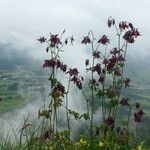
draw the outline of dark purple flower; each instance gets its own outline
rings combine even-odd
[[[49,47],[47,47],[46,50],[47,53],[49,51]]]
[[[127,98],[122,98],[122,100],[120,102],[121,105],[124,106],[130,106],[129,102],[128,104],[129,99]]]
[[[53,88],[52,94],[57,94],[57,93],[61,95],[63,95],[65,92],[65,88],[62,84],[58,83],[59,84],[55,85],[54,90]]]
[[[70,80],[73,81],[75,84],[78,80],[78,78],[74,75],[72,79]]]
[[[107,45],[109,42],[110,44],[109,40],[106,35],[103,35],[98,41],[98,43],[101,43],[103,45]]]
[[[106,74],[106,71],[104,67],[102,70],[103,75],[104,74]]]
[[[53,69],[56,65],[56,61],[53,59],[49,59],[51,60],[45,60],[45,63],[43,65],[43,69],[45,67],[49,67],[49,68],[53,67]]]
[[[123,21],[119,23],[119,28],[123,30],[130,28],[129,27],[127,23],[128,22]]]
[[[110,26],[111,28],[112,22],[112,20],[108,19],[107,23],[109,28]]]
[[[60,68],[62,64],[60,60],[57,60],[56,65],[57,63],[57,68]]]
[[[41,42],[39,43],[42,43],[46,41],[46,38],[43,36],[38,39],[37,40]]]
[[[139,29],[132,28],[134,29],[129,30],[124,34],[123,39],[127,41],[127,42],[132,44],[133,42],[134,44],[135,39],[133,38],[138,38],[136,37],[141,36],[138,30]]]
[[[114,55],[111,56],[113,57],[109,59],[109,62],[114,64],[118,61],[116,56]]]
[[[108,126],[112,128],[114,127],[114,119],[112,117],[108,117],[108,118],[104,120],[104,123]]]
[[[114,71],[114,75],[119,76],[121,76],[121,73],[119,69],[115,69]]]
[[[106,64],[104,65],[108,64],[108,60],[106,58],[103,60],[103,64]]]
[[[132,23],[130,23],[128,24],[132,31],[134,28],[132,24]]]
[[[140,123],[142,121],[142,117],[143,116],[139,115],[138,111],[137,113],[134,113],[134,120],[135,122]]]
[[[109,28],[113,25],[115,24],[115,20],[111,18],[112,19],[109,18],[107,22],[107,24]]]
[[[111,71],[115,65],[115,63],[111,62],[110,61],[107,65],[107,71]]]
[[[101,82],[103,84],[105,80],[105,78],[103,74],[101,74],[99,78],[99,82]]]
[[[132,32],[132,37],[133,35],[136,39],[138,36],[141,36],[138,30],[139,29],[133,29]]]
[[[65,41],[65,45],[69,44],[68,43],[68,38],[66,38]]]
[[[64,72],[66,72],[67,68],[67,65],[65,64],[61,64],[60,69]]]
[[[90,60],[86,59],[85,64],[87,67],[89,65],[89,61]]]
[[[114,55],[115,55],[120,52],[116,47],[109,52]]]
[[[49,131],[46,131],[43,137],[44,140],[50,140],[51,139]]]
[[[117,58],[118,61],[120,62],[125,61],[125,59],[120,53]]]
[[[58,34],[54,35],[51,34],[50,37],[49,41],[51,42],[50,45],[52,47],[57,47],[60,43],[61,45],[60,38],[58,38]]]
[[[98,52],[94,51],[93,53],[93,57],[96,58],[100,58],[100,52],[96,51]]]
[[[138,112],[141,117],[145,114],[144,113],[142,109],[141,108]]]
[[[75,85],[76,83],[76,86],[80,89],[82,89],[82,81],[81,83],[82,78],[81,76],[81,80],[76,76],[74,75],[72,79],[70,80],[74,82]]]
[[[67,73],[69,73],[70,76],[74,76],[72,75],[77,76],[79,72],[78,72],[77,68],[72,68],[74,69],[70,69]]]
[[[138,112],[134,113],[134,118],[135,122],[140,123],[142,120],[142,116],[145,114],[141,108]]]
[[[82,89],[82,82],[78,80],[76,83],[77,87],[80,89]]]
[[[133,34],[132,30],[128,30],[124,35],[123,38],[125,41],[131,44],[134,43],[134,40],[135,42],[132,32]]]
[[[71,43],[72,45],[74,41],[74,39],[73,34],[70,39]]]
[[[101,66],[102,65],[98,64],[97,65],[93,67],[92,71],[95,72],[97,72],[99,76],[101,73]]]
[[[84,44],[91,43],[91,41],[89,37],[87,36],[85,37],[84,37],[81,43]]]

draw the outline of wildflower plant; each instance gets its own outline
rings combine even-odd
[[[74,149],[94,149],[94,147],[98,148],[113,149],[117,149],[122,148],[122,145],[125,145],[126,149],[130,147],[131,140],[130,135],[130,119],[132,114],[136,123],[139,124],[142,120],[144,113],[139,102],[134,105],[132,105],[129,98],[122,96],[122,89],[130,87],[130,80],[128,77],[124,77],[124,67],[125,67],[128,45],[135,43],[137,38],[140,36],[138,29],[134,27],[132,23],[125,21],[121,21],[118,25],[113,17],[109,17],[107,23],[108,28],[112,28],[116,31],[117,43],[116,47],[111,47],[111,39],[106,35],[101,35],[97,39],[92,30],[91,29],[85,37],[81,40],[81,44],[85,45],[91,49],[91,59],[86,59],[85,63],[87,74],[90,74],[90,78],[88,81],[88,86],[90,94],[86,95],[84,80],[82,76],[81,77],[77,68],[69,68],[60,58],[60,54],[64,51],[61,49],[69,44],[73,45],[74,39],[73,35],[65,38],[64,39],[65,30],[60,34],[50,34],[50,38],[43,37],[43,36],[37,39],[40,43],[47,43],[46,52],[50,54],[48,59],[44,60],[43,68],[47,68],[50,69],[50,74],[48,79],[50,83],[50,92],[49,97],[50,99],[48,108],[43,110],[39,110],[39,117],[44,117],[49,120],[50,131],[47,133],[47,137],[51,138],[53,145],[54,149],[67,149],[68,144],[68,149],[74,147]],[[82,92],[84,96],[86,101],[87,113],[81,114],[69,108],[69,100],[68,95],[70,90],[71,82]],[[88,131],[90,136],[90,140],[85,140],[81,138],[78,143],[71,140],[70,135],[72,131],[70,124],[70,118],[72,117],[78,121],[82,118],[86,120],[89,125]],[[63,134],[67,132],[59,132],[59,108],[64,108],[66,112],[66,120],[68,132],[65,134]],[[119,116],[118,112],[119,107],[123,107],[128,110],[126,124],[125,126],[121,127],[119,121]],[[66,88],[63,84],[58,78],[59,71],[63,72],[66,76],[68,80],[68,85]],[[95,124],[95,119],[94,116],[96,111],[101,108],[101,113],[99,116],[99,124]],[[98,135],[99,136],[95,137],[95,125]],[[135,107],[136,112],[132,113],[133,107]],[[89,95],[90,99],[87,98]],[[57,143],[54,142],[57,140]]]
[[[129,112],[128,113],[126,129],[127,144],[129,144],[129,119],[131,114],[131,110],[132,106],[131,105],[128,97],[122,97],[122,89],[130,86],[130,80],[128,77],[124,77],[124,70],[126,59],[128,45],[135,43],[136,38],[140,36],[139,30],[135,28],[132,23],[123,21],[118,24],[117,25],[116,21],[110,16],[107,23],[109,28],[114,28],[116,32],[117,38],[117,43],[116,47],[113,47],[109,49],[111,42],[108,36],[104,35],[100,36],[100,38],[96,38],[92,30],[89,31],[88,35],[84,37],[81,43],[91,46],[91,60],[86,59],[85,63],[87,72],[91,74],[91,78],[89,82],[89,87],[91,91],[90,112],[90,123],[91,147],[93,143],[93,141],[94,113],[96,110],[97,106],[94,105],[97,98],[101,101],[101,105],[97,107],[103,107],[102,108],[102,122],[99,127],[99,128],[103,130],[103,139],[106,139],[108,134],[114,134],[113,132],[117,125],[118,107],[122,106],[124,107],[128,107]],[[140,107],[140,103],[135,105],[138,106],[137,111],[134,115],[134,122],[140,123],[144,113]]]
[[[49,124],[51,131],[49,133],[52,138],[54,138],[55,134],[58,133],[59,112],[59,108],[64,108],[66,112],[66,120],[69,133],[69,137],[71,132],[70,121],[71,117],[72,117],[76,120],[83,118],[86,120],[88,119],[88,115],[86,114],[80,114],[77,112],[68,108],[68,102],[69,104],[68,96],[71,82],[76,85],[79,90],[83,89],[82,88],[82,85],[83,77],[79,76],[79,72],[77,68],[70,68],[64,63],[60,60],[60,53],[64,51],[61,49],[69,44],[73,45],[74,40],[73,36],[71,36],[64,38],[63,37],[65,33],[65,29],[61,35],[55,34],[56,35],[50,34],[50,38],[41,37],[37,40],[41,43],[45,43],[47,44],[46,51],[48,53],[50,53],[50,58],[45,60],[43,66],[43,68],[49,68],[50,70],[50,74],[48,79],[50,83],[50,95],[49,93],[50,99],[48,109],[40,110],[39,111],[39,118],[42,117],[46,117],[44,118],[49,119]],[[66,88],[63,84],[58,78],[58,74],[60,71],[63,72],[68,80],[68,85]]]

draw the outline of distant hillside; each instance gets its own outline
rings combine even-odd
[[[5,43],[0,43],[0,70],[14,69],[16,67],[14,66],[22,65],[26,67],[28,66],[28,67],[34,64],[33,59],[28,56],[25,50],[19,50],[13,47],[14,46],[10,43],[4,44]]]

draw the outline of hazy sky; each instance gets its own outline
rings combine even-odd
[[[26,48],[30,48],[34,51],[36,51],[36,56],[40,55],[40,51],[41,47],[35,39],[41,35],[48,35],[50,31],[54,33],[58,33],[65,29],[66,29],[68,34],[74,34],[77,38],[79,43],[79,37],[82,38],[91,28],[99,35],[103,34],[108,32],[106,25],[107,19],[110,16],[114,17],[118,21],[126,20],[133,23],[138,28],[142,35],[135,45],[131,49],[131,55],[137,54],[141,54],[148,55],[150,48],[150,15],[149,17],[150,9],[150,0],[0,0],[0,42],[11,42],[19,47]],[[70,56],[74,56],[76,59],[78,55],[84,58],[86,57],[86,53],[84,52],[77,46],[73,52],[72,50]],[[64,56],[68,58],[68,55]]]

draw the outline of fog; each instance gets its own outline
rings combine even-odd
[[[139,54],[143,57],[149,53],[150,42],[148,42],[150,38],[150,30],[149,25],[150,21],[149,14],[149,8],[150,2],[147,0],[143,1],[131,0],[114,0],[116,1],[108,0],[73,0],[54,0],[56,1],[48,0],[0,0],[0,42],[12,42],[15,46],[29,49],[32,51],[33,57],[41,57],[42,53],[42,49],[39,45],[36,40],[39,36],[44,35],[44,36],[49,35],[49,32],[56,33],[61,33],[65,28],[68,34],[73,34],[75,37],[77,43],[79,43],[84,35],[91,29],[99,36],[106,33],[111,34],[111,32],[107,30],[106,23],[109,16],[115,17],[117,21],[125,20],[133,23],[138,28],[142,35],[141,37],[133,47],[131,47],[131,55],[135,55]],[[86,55],[79,47],[75,49],[76,53],[74,57]],[[70,53],[74,54],[73,47]],[[65,55],[70,55],[72,54],[65,53]]]
[[[150,1],[146,0],[145,1],[135,0],[91,0],[25,0],[0,0],[0,43],[3,45],[10,43],[14,50],[12,55],[25,55],[31,59],[41,61],[48,57],[45,52],[45,46],[40,44],[36,39],[40,36],[48,36],[50,32],[54,33],[61,33],[65,28],[66,32],[66,35],[74,35],[75,41],[74,46],[68,46],[64,48],[64,52],[61,56],[65,63],[72,67],[78,67],[82,75],[84,75],[83,67],[84,65],[84,60],[89,57],[89,53],[88,48],[80,45],[83,36],[87,34],[90,29],[92,29],[96,35],[98,37],[104,34],[107,34],[111,36],[115,35],[113,29],[108,30],[107,26],[107,20],[110,15],[118,22],[123,20],[131,22],[138,28],[142,36],[138,39],[136,43],[129,47],[129,56],[136,64],[137,60],[145,61],[145,57],[147,59],[150,54],[149,50],[150,48],[150,30],[149,26],[150,22],[149,11]],[[9,124],[19,127],[22,122],[20,122],[20,118],[27,112],[34,114],[36,114],[39,107],[41,103],[38,100],[39,104],[29,104],[24,108],[20,110],[13,112],[19,114],[15,120],[13,116],[10,120],[9,118],[11,113],[6,114],[1,121],[6,128],[6,132],[9,131]],[[78,109],[77,102],[78,101],[74,101],[74,95],[73,93],[70,95],[71,103],[70,107],[74,108],[82,112],[84,109],[80,106]],[[150,64],[148,60],[147,64]]]

